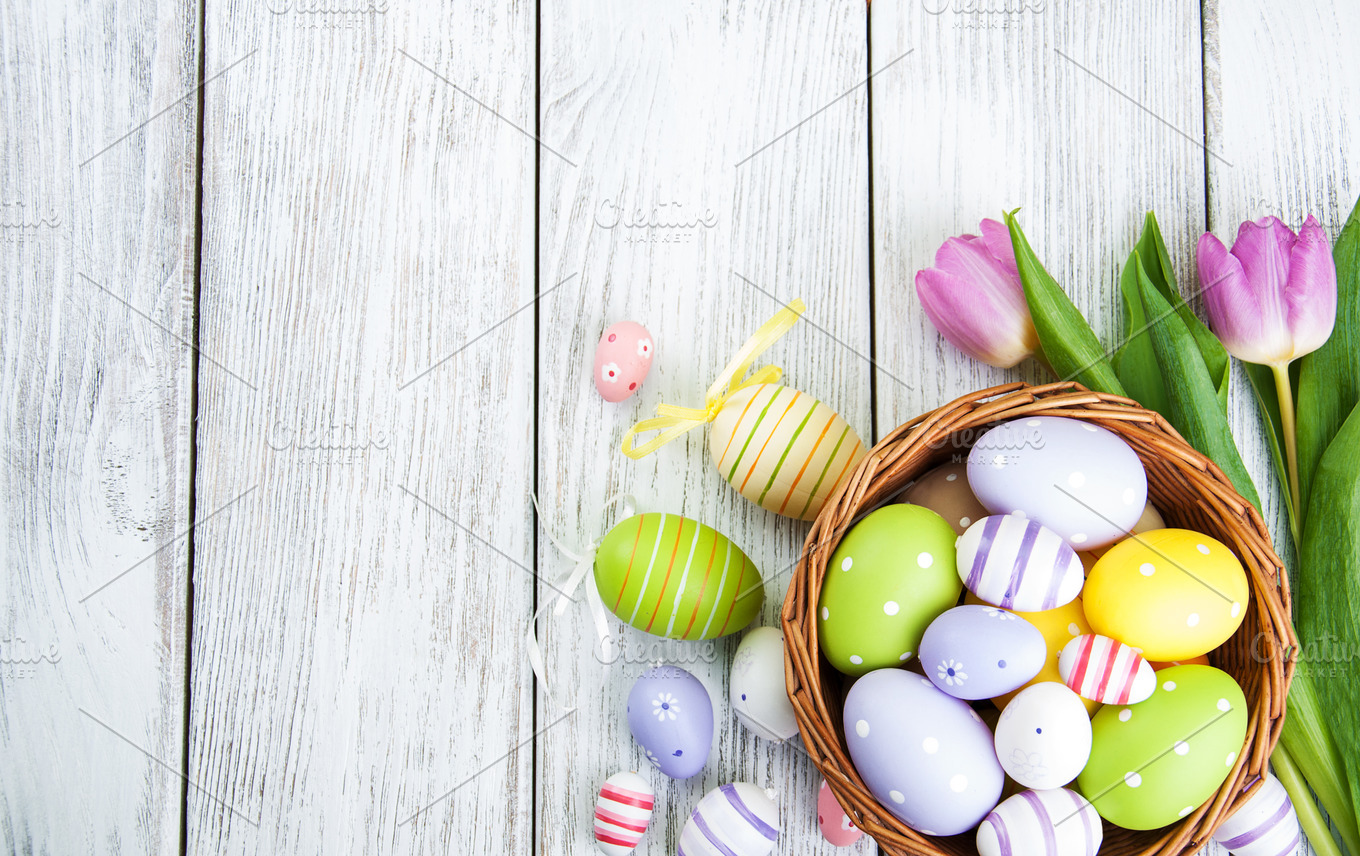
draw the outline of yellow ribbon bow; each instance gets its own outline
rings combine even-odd
[[[749,374],[751,364],[789,330],[807,308],[802,300],[795,298],[757,330],[745,343],[707,391],[705,407],[701,409],[658,404],[658,417],[637,422],[625,435],[622,442],[622,452],[631,458],[639,459],[696,427],[713,422],[729,397],[741,389],[758,384],[779,382],[783,371],[777,366],[766,366]],[[658,435],[640,446],[632,446],[635,435],[651,431],[662,431]]]

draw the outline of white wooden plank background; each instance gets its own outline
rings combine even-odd
[[[787,853],[831,852],[814,830],[815,771],[798,749],[752,739],[726,708],[726,668],[735,644],[656,643],[628,629],[621,663],[597,662],[584,608],[540,624],[555,690],[579,710],[565,719],[532,686],[521,637],[528,616],[569,564],[537,530],[527,497],[537,490],[550,527],[573,538],[599,535],[605,498],[628,490],[643,508],[687,513],[724,530],[771,576],[762,622],[771,623],[807,525],[775,518],[738,498],[712,468],[701,431],[637,463],[616,452],[623,429],[664,401],[693,405],[738,344],[787,298],[804,297],[808,316],[770,354],[792,384],[837,408],[866,439],[958,394],[1019,375],[970,363],[933,333],[914,298],[913,278],[943,239],[1016,205],[1033,243],[1108,344],[1117,338],[1116,275],[1148,209],[1156,210],[1186,295],[1194,294],[1193,243],[1207,226],[1229,239],[1241,218],[1275,212],[1293,225],[1315,212],[1334,236],[1360,189],[1352,162],[1360,145],[1360,15],[1350,4],[1172,0],[1099,11],[1072,0],[1018,5],[882,0],[783,7],[706,1],[670,6],[565,2],[438,8],[411,0],[333,5],[289,1],[204,3],[202,74],[197,6],[142,1],[82,8],[31,2],[0,8],[4,317],[0,356],[6,459],[0,499],[6,581],[0,588],[0,841],[8,852],[588,852],[593,789],[615,769],[646,766],[621,717],[626,688],[647,663],[664,658],[695,670],[718,701],[718,736],[705,774],[667,787],[643,853],[671,853],[690,806],[712,785],[740,778],[780,789]],[[650,326],[659,350],[652,375],[634,400],[608,406],[589,387],[590,356],[602,326],[629,317]],[[1238,379],[1232,398],[1238,438],[1277,528],[1280,507],[1249,395]],[[202,222],[196,229],[195,170],[202,147]],[[95,596],[92,590],[147,555],[153,557]]]
[[[0,127],[4,127],[0,163],[0,276],[3,280],[0,387],[5,466],[0,467],[0,568],[0,850],[12,853],[160,853],[177,851],[180,834],[184,741],[188,543],[183,534],[190,518],[191,358],[195,192],[196,104],[182,98],[195,84],[198,48],[193,4],[148,1],[4,4],[0,9]]]

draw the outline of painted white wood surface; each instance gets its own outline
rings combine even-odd
[[[364,14],[317,14],[314,4],[235,2],[207,7],[207,66],[215,68],[255,51],[205,102],[202,346],[241,378],[204,368],[200,386],[198,497],[203,510],[253,491],[197,541],[189,755],[192,772],[214,798],[191,792],[187,806],[188,848],[192,853],[525,852],[530,849],[532,749],[498,760],[532,736],[531,684],[519,640],[533,595],[531,519],[534,353],[532,312],[513,314],[533,296],[534,143],[520,129],[534,127],[534,5],[380,3]]]
[[[197,46],[194,4],[165,2],[7,3],[0,10],[0,290],[0,402],[5,466],[0,467],[0,568],[0,851],[21,853],[170,853],[178,849],[184,738],[184,686],[190,478],[189,471],[193,239],[196,133],[196,100],[181,100],[196,80]]]
[[[748,336],[787,299],[803,297],[808,314],[767,356],[791,385],[824,401],[869,439],[870,399],[869,352],[867,91],[864,85],[836,100],[868,77],[864,6],[854,0],[828,4],[643,6],[632,3],[543,3],[541,129],[545,143],[564,151],[578,167],[544,156],[540,192],[542,285],[579,273],[577,281],[543,299],[539,345],[539,490],[549,526],[600,535],[602,502],[618,491],[636,495],[640,509],[681,513],[715,526],[744,549],[768,579],[761,624],[773,624],[809,524],[776,517],[741,498],[720,476],[709,458],[705,433],[699,429],[638,462],[618,451],[623,431],[663,402],[702,407],[705,390]],[[611,619],[624,644],[620,661],[606,667],[592,651],[594,630],[583,603],[543,625],[554,690],[579,711],[539,738],[537,755],[539,845],[542,853],[591,853],[591,814],[598,784],[619,769],[638,769],[657,785],[659,805],[639,853],[673,854],[686,818],[704,792],[728,781],[746,781],[778,790],[784,834],[777,845],[781,853],[834,853],[816,831],[815,800],[820,778],[799,745],[778,745],[756,738],[737,722],[728,703],[727,672],[739,636],[705,643],[660,642]],[[624,705],[633,680],[658,659],[683,666],[704,682],[714,702],[717,733],[705,772],[680,783],[654,772],[628,730]],[[657,354],[651,374],[636,396],[617,406],[603,402],[590,383],[593,352],[605,325],[635,319],[652,332]],[[566,572],[571,565],[540,537],[540,566],[547,575]],[[540,701],[539,725],[555,715]]]
[[[565,719],[536,692],[524,658],[523,624],[567,562],[536,529],[527,496],[536,489],[553,530],[589,539],[603,532],[602,502],[626,490],[645,508],[687,513],[728,533],[771,577],[762,621],[772,624],[806,528],[742,501],[711,467],[702,430],[636,463],[616,451],[623,430],[663,401],[694,406],[734,349],[787,298],[807,299],[808,315],[769,355],[792,384],[834,406],[866,439],[961,393],[1040,370],[998,371],[974,364],[936,336],[918,307],[912,281],[943,239],[1016,205],[1034,246],[1108,344],[1121,330],[1113,289],[1146,209],[1156,210],[1187,296],[1195,290],[1193,243],[1207,226],[1227,239],[1246,216],[1318,214],[1334,237],[1357,192],[1360,14],[1344,3],[1164,2],[1102,11],[1068,0],[988,13],[975,4],[881,0],[789,8],[709,3],[670,7],[552,2],[446,10],[412,2],[339,3],[207,3],[202,236],[193,234],[196,98],[196,10],[147,2],[78,10],[32,3],[0,9],[4,304],[0,391],[7,423],[0,639],[7,662],[0,665],[0,843],[17,852],[177,852],[184,770],[189,852],[588,852],[593,791],[611,771],[646,766],[621,713],[631,679],[656,659],[687,665],[713,692],[720,727],[705,775],[666,787],[643,853],[671,853],[689,809],[709,787],[739,778],[780,789],[785,853],[832,852],[815,832],[815,771],[797,747],[760,742],[734,721],[725,695],[734,638],[714,644],[660,643],[621,625],[623,660],[599,664],[583,606],[541,624],[554,690],[578,711]],[[601,403],[589,384],[591,354],[602,327],[629,317],[652,328],[659,358],[641,394],[619,406]],[[1249,393],[1237,378],[1233,424],[1279,535],[1279,502]],[[189,484],[193,250],[201,236],[198,482]],[[189,723],[184,718],[185,622],[193,598]],[[186,580],[190,490],[196,493],[194,590]],[[146,556],[154,557],[84,603],[95,587]],[[80,164],[165,107],[171,108],[84,166]]]

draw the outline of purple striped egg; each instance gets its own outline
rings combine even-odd
[[[711,791],[701,799],[683,828],[677,850],[678,856],[765,856],[770,853],[779,834],[778,809],[773,799],[774,793],[747,783],[738,782],[721,786]]]
[[[1101,820],[1093,806],[1079,794],[1065,788],[1045,790],[1027,790],[1008,798],[984,818],[977,831],[976,842],[980,856],[1095,856],[1103,839]]]
[[[1075,551],[1056,533],[1020,514],[992,515],[974,523],[958,538],[956,556],[958,574],[968,590],[987,603],[1020,612],[1046,611],[1069,603],[1079,594],[1084,583],[1084,568]]]
[[[1255,794],[1213,833],[1212,839],[1236,856],[1292,856],[1298,852],[1300,843],[1300,828],[1295,810],[1283,786],[1272,776],[1267,774],[1262,785]]]

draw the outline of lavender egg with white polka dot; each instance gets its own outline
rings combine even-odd
[[[993,514],[1019,514],[1042,523],[1078,551],[1104,547],[1123,537],[1137,523],[1147,500],[1146,471],[1134,450],[1114,433],[1088,420],[1048,416],[1015,419],[998,425],[980,437],[968,456],[968,481],[979,502]]]
[[[1045,664],[1046,646],[1043,634],[1031,623],[1012,612],[990,606],[964,605],[945,611],[931,623],[922,637],[919,655],[927,676],[937,688],[954,697],[967,700],[992,698],[1017,689],[1036,676]]]
[[[881,669],[858,678],[846,697],[843,720],[847,747],[855,768],[879,803],[901,821],[924,835],[953,836],[972,828],[998,803],[1005,778],[994,751],[991,731],[967,703],[940,691],[925,677],[900,669]]]

